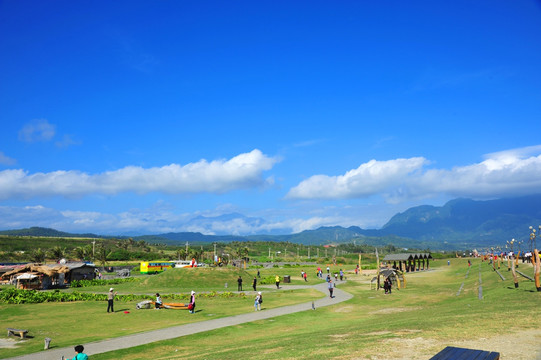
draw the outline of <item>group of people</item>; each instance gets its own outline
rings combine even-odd
[[[389,277],[387,277],[386,279],[385,277],[383,288],[384,286],[385,294],[391,294],[392,290],[392,283]]]
[[[110,288],[108,295],[108,305],[107,310],[108,314],[109,312],[114,313],[114,299],[117,294],[118,293],[114,291],[114,288]],[[195,295],[196,295],[195,291],[191,291],[190,301],[187,306],[190,313],[194,314],[195,312]],[[155,309],[161,309],[163,306],[163,302],[160,294],[156,292],[155,297],[156,295],[155,305]]]

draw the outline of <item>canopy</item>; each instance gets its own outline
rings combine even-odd
[[[24,273],[24,274],[17,276],[16,280],[17,279],[20,280],[27,279],[25,280],[33,279],[38,277],[37,275],[28,273]]]
[[[52,265],[52,266],[37,264],[27,264],[27,265],[6,273],[1,276],[4,278],[8,278],[13,275],[21,273],[35,272],[36,273],[43,274],[48,276],[52,276],[63,273],[67,273],[71,270],[67,266],[59,265]]]

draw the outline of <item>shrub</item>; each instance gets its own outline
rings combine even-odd
[[[71,282],[71,286],[72,288],[83,287],[96,286],[107,285],[111,285],[137,281],[138,279],[131,277],[129,278],[104,279],[82,280],[75,280]]]
[[[271,275],[263,278],[262,277],[259,281],[259,284],[266,285],[275,284],[275,276]],[[280,278],[280,281],[282,281],[282,278]]]
[[[27,290],[21,290],[12,288],[0,290],[0,303],[15,304],[54,302],[90,301],[107,301],[107,294],[80,293],[78,292],[60,292],[59,290],[49,291]],[[238,297],[245,298],[245,293],[241,293],[237,294],[232,292],[226,292],[218,293],[213,291],[209,293],[202,293],[197,296],[207,298],[219,297],[224,298]],[[142,295],[128,294],[126,295],[117,295],[116,299],[123,302],[145,300],[153,300],[155,296],[149,295]],[[161,296],[165,299],[188,301],[191,294],[170,294]]]

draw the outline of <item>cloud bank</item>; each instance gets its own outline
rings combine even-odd
[[[124,192],[133,192],[141,194],[153,192],[159,192],[171,194],[196,193],[224,193],[232,190],[248,188],[263,185],[265,181],[262,176],[263,172],[271,169],[278,159],[267,156],[260,151],[256,149],[248,153],[240,154],[228,160],[215,160],[210,162],[202,160],[184,165],[173,164],[161,167],[146,168],[131,166],[98,174],[89,174],[74,170],[32,174],[20,169],[5,170],[0,172],[0,200],[19,198],[29,198],[49,196],[80,197],[91,194],[116,194]]]
[[[342,175],[335,176],[323,175],[315,175],[303,181],[289,191],[286,197],[290,199],[312,199],[317,200],[365,198],[376,195],[382,195],[389,203],[396,203],[408,200],[432,197],[442,195],[456,197],[491,198],[539,193],[541,189],[541,146],[519,148],[485,155],[484,161],[466,166],[460,166],[449,169],[427,169],[431,162],[422,157],[384,161],[372,160]]]

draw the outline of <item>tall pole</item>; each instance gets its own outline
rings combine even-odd
[[[216,253],[216,245],[217,245],[215,241],[214,243],[214,255],[213,262],[217,260]]]
[[[188,252],[189,244],[187,240],[186,243],[186,253],[185,257],[186,255],[186,261],[188,258]]]
[[[537,291],[541,291],[540,277],[541,267],[541,261],[539,257],[539,253],[537,248],[536,247],[536,229],[534,229],[531,225],[529,228],[531,232],[530,235],[530,239],[531,245],[530,245],[533,249],[532,263],[534,268],[534,273],[535,285],[537,289]],[[541,231],[541,224],[539,227],[540,233]]]
[[[377,246],[375,252],[376,256],[377,270],[377,290],[379,290],[380,286],[380,272],[379,255],[377,250]]]
[[[92,261],[94,261],[95,257],[95,242],[97,241],[93,240],[92,242],[93,246],[92,248],[93,252]]]

